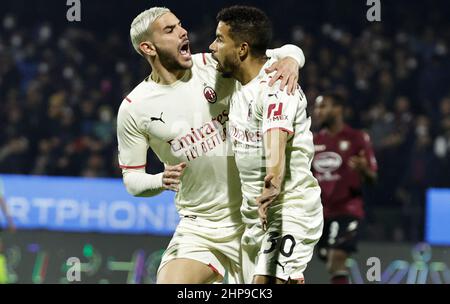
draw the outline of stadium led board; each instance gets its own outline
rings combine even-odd
[[[426,241],[432,245],[449,246],[450,244],[450,195],[450,189],[431,189],[427,191],[426,204],[426,211],[425,234]]]
[[[172,235],[179,220],[174,201],[175,193],[166,191],[158,196],[150,198],[136,198],[127,193],[121,179],[80,178],[35,176],[0,175],[4,195],[17,228],[32,230],[39,229],[55,231],[111,233],[128,234],[148,234],[166,236]],[[5,223],[4,219],[0,218],[0,223]]]

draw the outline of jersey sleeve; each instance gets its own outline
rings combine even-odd
[[[148,144],[147,137],[139,129],[133,116],[129,105],[124,100],[119,110],[117,122],[117,132],[119,157],[119,166],[123,169],[145,169],[147,156]]]
[[[218,74],[218,72],[216,68],[217,67],[217,63],[212,57],[211,53],[198,53],[200,54],[195,54],[192,56],[194,65],[195,68],[199,70],[203,71],[207,73],[209,77],[216,78]]]
[[[262,92],[259,99],[256,104],[256,115],[262,119],[262,131],[265,133],[273,129],[279,129],[287,132],[290,134],[294,134],[294,126],[295,118],[299,104],[300,98],[298,92],[294,95],[288,95],[286,90],[282,91],[274,89],[279,87],[279,81],[271,88],[268,87],[267,83],[260,84],[266,87]]]
[[[288,44],[286,45],[285,45],[280,48],[267,50],[266,53],[267,57],[270,57],[275,59],[276,60],[280,60],[286,57],[291,57],[297,61],[299,65],[300,68],[303,68],[306,60],[303,52],[302,49],[294,45]]]
[[[378,169],[377,161],[375,155],[371,141],[369,134],[367,132],[361,131],[360,133],[362,146],[362,150],[363,150],[366,156],[366,158],[372,171],[376,172]]]

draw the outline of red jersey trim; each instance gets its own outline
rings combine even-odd
[[[124,99],[126,100],[130,103],[132,103],[132,100],[127,97]]]
[[[208,264],[208,268],[209,266],[211,270],[212,268],[212,271],[220,275],[221,275],[219,271],[218,272],[217,268],[215,268],[212,264]]]
[[[141,169],[146,167],[146,163],[145,165],[137,166],[126,166],[120,165],[119,167],[122,169]]]
[[[266,133],[273,130],[280,130],[286,132],[291,135],[295,133],[294,132],[284,128],[280,127],[274,127],[276,128],[271,128],[266,131],[265,133]]]
[[[203,61],[204,65],[208,64],[207,63],[206,57],[205,53],[202,53]]]

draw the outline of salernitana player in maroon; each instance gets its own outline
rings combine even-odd
[[[320,131],[314,135],[315,155],[313,162],[313,172],[321,187],[322,192],[321,196],[324,209],[324,228],[322,236],[317,246],[321,258],[327,262],[327,269],[331,276],[331,284],[349,284],[349,272],[346,266],[346,259],[357,250],[357,238],[359,226],[365,215],[363,203],[362,187],[364,183],[375,183],[377,176],[377,164],[369,135],[363,131],[352,129],[344,120],[345,100],[338,94],[331,93],[320,96],[316,99],[314,114],[320,126]]]

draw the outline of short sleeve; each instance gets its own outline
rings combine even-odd
[[[294,126],[295,118],[300,100],[298,92],[294,95],[289,95],[284,91],[270,89],[263,93],[261,97],[259,108],[261,112],[263,134],[273,129],[280,129],[289,133],[290,134],[294,133]],[[279,87],[279,83],[275,83],[273,88]]]
[[[148,144],[147,137],[139,130],[135,121],[131,113],[129,105],[123,102],[119,110],[117,122],[117,130],[119,161],[120,168],[125,169],[142,169],[146,167]]]

